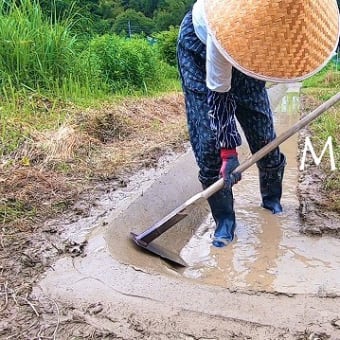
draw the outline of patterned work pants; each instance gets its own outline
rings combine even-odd
[[[185,100],[190,140],[199,169],[199,179],[201,183],[209,185],[219,179],[219,171],[221,164],[218,145],[215,134],[211,128],[210,124],[208,100],[207,101],[208,91],[205,81],[206,77],[205,66],[206,51],[205,46],[197,37],[193,28],[191,12],[189,12],[183,20],[180,30],[177,49],[178,63]],[[273,125],[273,120],[268,97],[265,87],[265,82],[257,80],[245,75],[233,68],[231,91],[236,102],[236,116],[243,130],[252,153],[256,152],[276,137]],[[256,163],[262,168],[273,168],[279,165],[281,161],[281,155],[278,147]]]

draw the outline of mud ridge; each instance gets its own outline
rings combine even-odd
[[[340,239],[340,214],[334,211],[327,210],[327,206],[328,198],[323,189],[323,183],[327,175],[321,166],[316,166],[311,156],[307,154],[305,170],[299,172],[298,185],[297,192],[299,200],[299,213],[301,218],[302,226],[300,231],[305,235],[314,236],[319,236],[328,235]],[[299,151],[298,156],[298,160],[300,161],[306,137],[312,137],[310,129],[306,128],[299,133],[298,142]],[[302,101],[302,114],[306,113],[306,108],[303,107],[305,106],[309,107],[306,99]]]

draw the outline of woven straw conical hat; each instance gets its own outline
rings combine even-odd
[[[312,75],[321,69],[332,57],[337,47],[339,36],[339,11],[336,0],[205,0],[205,13],[209,30],[219,50],[231,64],[246,74],[260,79],[278,82],[302,80]]]

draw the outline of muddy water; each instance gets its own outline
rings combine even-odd
[[[299,233],[300,223],[297,208],[299,203],[296,194],[298,167],[296,158],[297,152],[297,138],[295,135],[280,147],[287,158],[287,166],[285,170],[284,191],[282,202],[284,209],[284,213],[277,216],[260,207],[260,198],[257,169],[253,167],[245,173],[241,182],[234,187],[235,207],[237,219],[236,241],[229,247],[222,249],[211,248],[211,236],[213,232],[214,224],[211,217],[207,218],[206,223],[200,226],[194,236],[180,254],[191,266],[183,272],[183,275],[206,283],[233,288],[241,288],[270,291],[279,291],[289,293],[340,293],[340,258],[337,253],[340,245],[339,240],[328,238],[310,238]],[[275,116],[275,125],[278,133],[284,132],[298,120],[299,96],[295,89],[290,89],[277,108]],[[248,146],[242,146],[241,157],[247,154]]]
[[[337,255],[340,244],[339,240],[326,237],[322,238],[310,238],[299,233],[300,225],[297,209],[299,203],[296,196],[298,165],[296,160],[297,150],[297,137],[294,136],[280,147],[287,157],[287,165],[285,173],[283,199],[284,213],[276,216],[260,207],[257,167],[253,167],[244,174],[243,179],[235,188],[235,208],[237,216],[236,240],[230,247],[218,249],[211,246],[211,236],[213,232],[214,224],[206,204],[193,208],[189,216],[157,240],[159,244],[180,254],[189,265],[187,269],[175,272],[164,261],[147,253],[139,252],[127,239],[131,230],[138,233],[143,231],[175,208],[201,189],[197,179],[197,169],[190,151],[168,166],[167,171],[124,210],[112,218],[105,236],[111,254],[117,259],[127,264],[158,272],[180,274],[185,278],[197,280],[202,283],[234,288],[241,288],[265,291],[280,291],[288,293],[340,293],[340,259]],[[289,88],[286,95],[277,107],[275,117],[275,125],[278,133],[283,132],[298,120],[299,96],[299,86]],[[248,146],[244,145],[240,151],[240,158],[244,159],[249,156]]]
[[[102,279],[117,261],[135,269],[157,274],[167,274],[182,280],[193,280],[199,283],[231,288],[272,292],[277,291],[289,293],[340,294],[340,258],[337,253],[340,248],[340,240],[329,237],[313,238],[299,233],[300,225],[297,209],[299,204],[296,195],[298,165],[296,160],[297,150],[297,136],[282,144],[282,150],[286,154],[288,162],[285,173],[283,198],[284,214],[275,216],[260,207],[260,197],[257,170],[255,166],[245,172],[242,181],[235,186],[235,206],[237,217],[236,240],[228,248],[218,249],[211,246],[211,238],[214,226],[207,203],[192,207],[188,217],[157,239],[157,243],[181,255],[190,266],[183,270],[175,269],[158,257],[137,249],[129,239],[130,232],[140,233],[162,218],[193,195],[201,190],[197,177],[197,168],[190,149],[182,155],[172,155],[165,157],[159,168],[141,172],[133,177],[126,188],[114,192],[105,198],[100,198],[101,211],[95,212],[90,216],[69,225],[64,237],[80,243],[87,239],[86,256],[76,263],[92,275],[100,271],[97,278]],[[297,88],[290,88],[276,109],[275,122],[278,134],[287,129],[298,119],[298,109],[299,101]],[[244,159],[249,156],[248,146],[244,145],[240,151],[240,158]],[[73,273],[74,267],[67,262],[69,272]],[[62,273],[67,270],[63,266]]]
[[[297,182],[296,140],[292,139],[282,147],[288,158],[283,200],[285,213],[280,216],[274,216],[261,208],[256,168],[250,169],[244,174],[243,179],[235,188],[237,223],[237,240],[226,249],[217,249],[211,246],[212,219],[206,202],[199,206],[193,206],[187,218],[156,241],[180,254],[191,266],[179,271],[159,258],[137,249],[129,239],[130,231],[140,233],[178,206],[201,189],[197,179],[197,168],[190,150],[182,155],[167,155],[161,161],[158,168],[140,172],[132,177],[125,188],[100,193],[95,207],[90,206],[87,217],[62,220],[63,232],[60,236],[69,244],[75,245],[75,256],[66,255],[59,258],[43,276],[31,294],[37,300],[62,303],[70,307],[67,313],[63,310],[54,333],[66,333],[59,338],[69,338],[73,330],[63,328],[71,319],[79,323],[79,329],[84,327],[82,322],[125,339],[145,337],[152,339],[212,338],[224,339],[228,333],[232,337],[259,339],[295,339],[298,334],[312,334],[309,339],[328,337],[340,340],[340,331],[335,327],[339,322],[339,298],[322,298],[331,295],[340,296],[340,266],[338,253],[340,239],[310,237],[299,234],[298,203],[295,192]],[[295,121],[298,102],[294,89],[281,102],[275,118],[278,130],[284,130]],[[298,294],[293,297],[259,293],[266,291]],[[248,148],[243,146],[241,158],[248,157]],[[85,241],[89,241],[82,252],[79,246]],[[56,315],[51,315],[54,324]]]

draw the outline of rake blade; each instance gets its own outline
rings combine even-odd
[[[164,259],[169,261],[174,264],[178,265],[182,267],[186,267],[188,266],[186,262],[177,254],[173,252],[170,250],[166,249],[159,245],[154,243],[148,243],[148,244],[144,242],[139,240],[137,235],[133,233],[129,233],[131,238],[137,246],[141,247],[146,250],[157,255],[158,256]]]

